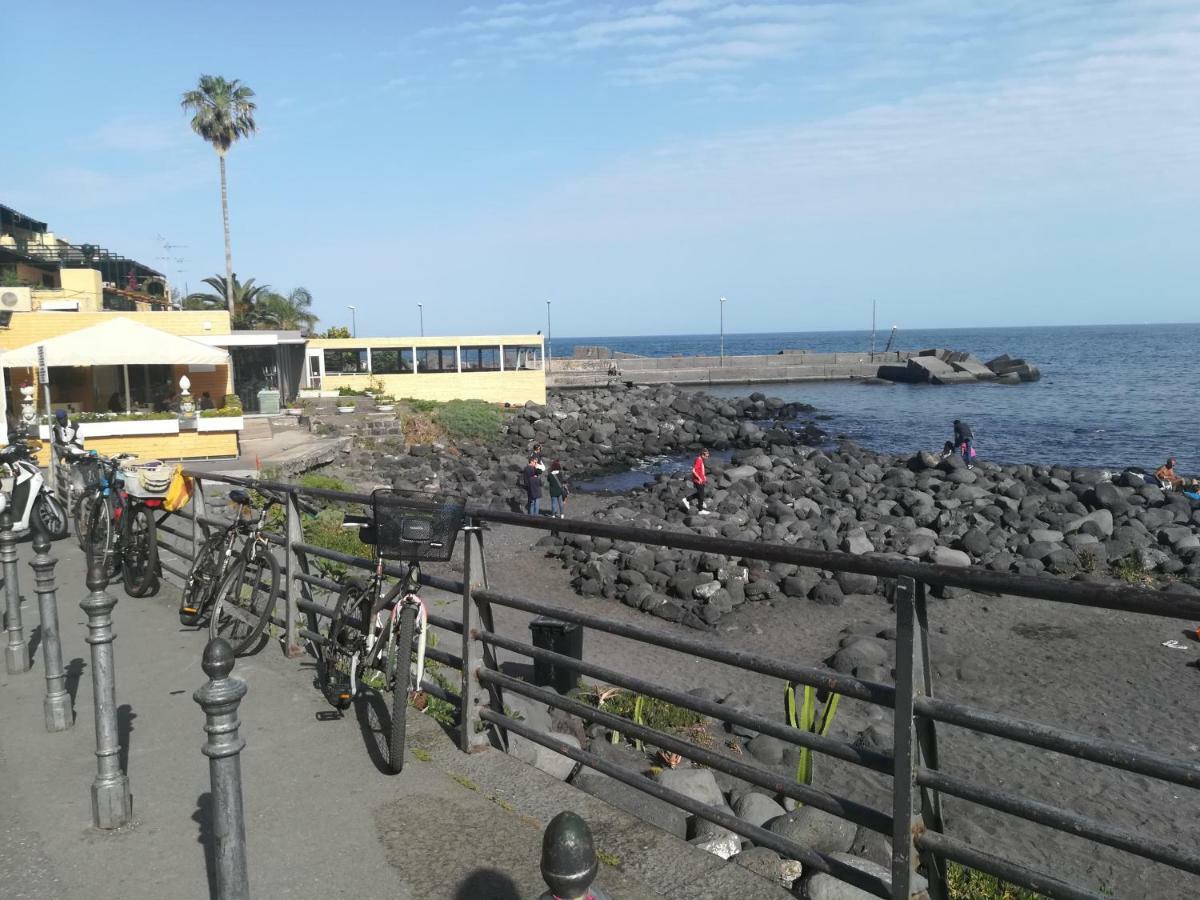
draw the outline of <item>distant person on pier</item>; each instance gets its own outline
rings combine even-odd
[[[707,515],[711,512],[707,509],[706,498],[707,475],[705,463],[710,454],[708,448],[703,448],[695,460],[691,472],[691,479],[695,489],[695,496],[698,512],[702,515]],[[684,497],[683,504],[686,510],[692,509],[689,500]]]
[[[564,518],[565,500],[569,495],[569,491],[563,471],[561,461],[555,459],[551,464],[547,479],[548,488],[551,502],[552,517]]]
[[[545,471],[545,464],[543,458],[543,453],[541,443],[533,443],[531,450],[531,458],[535,460],[539,471]]]
[[[529,459],[527,467],[523,470],[522,479],[527,495],[527,514],[535,516],[540,515],[540,499],[542,495],[542,484],[540,474],[539,462],[532,454]]]
[[[973,460],[976,455],[973,445],[974,437],[973,432],[969,425],[957,419],[953,421],[954,433],[954,443],[959,449],[968,469],[973,468]]]
[[[1185,479],[1176,472],[1176,460],[1172,457],[1167,460],[1165,464],[1155,471],[1155,476],[1163,490],[1183,490],[1188,489],[1195,490],[1198,481]]]

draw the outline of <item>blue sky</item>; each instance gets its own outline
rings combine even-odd
[[[1197,321],[1200,256],[1196,244],[1200,172],[1200,3],[1165,0],[891,0],[887,2],[738,3],[715,0],[609,3],[534,0],[496,3],[270,3],[141,4],[60,2],[50,34],[42,7],[9,3],[4,14],[6,72],[0,91],[6,123],[0,201],[47,221],[60,234],[131,255],[192,286],[223,267],[216,156],[190,130],[177,100],[202,72],[243,79],[258,92],[260,134],[231,151],[229,169],[235,271],[284,289],[303,284],[314,292],[323,324],[344,323],[355,303],[360,334],[412,334],[422,301],[427,333],[512,332],[543,328],[549,298],[557,335],[714,333],[722,294],[729,332],[796,331],[867,327],[873,298],[884,321],[907,327]],[[164,252],[159,236],[183,248]]]

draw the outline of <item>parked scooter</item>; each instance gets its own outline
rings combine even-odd
[[[49,487],[23,433],[14,433],[10,438],[12,442],[0,451],[0,464],[8,465],[13,475],[13,483],[8,503],[13,519],[13,528],[17,533],[28,531],[34,522],[54,541],[66,535],[68,527],[68,517],[65,508]]]

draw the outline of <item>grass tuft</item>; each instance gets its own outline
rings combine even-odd
[[[950,862],[947,869],[947,885],[950,900],[1040,900],[1042,895],[1004,882],[993,876]]]

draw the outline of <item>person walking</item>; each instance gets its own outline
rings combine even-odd
[[[702,515],[710,514],[706,502],[706,495],[707,475],[705,463],[710,454],[708,448],[703,448],[695,459],[691,472],[691,479],[695,489],[695,497],[698,512]],[[686,510],[690,510],[691,506],[688,499],[684,497],[683,504]]]
[[[569,496],[569,492],[562,469],[561,461],[555,459],[551,464],[547,479],[548,486],[551,503],[552,516],[560,519],[564,518],[565,500]]]
[[[535,516],[540,514],[540,499],[542,495],[542,485],[538,460],[531,455],[527,466],[523,471],[523,482],[527,495],[527,514]]]
[[[966,423],[957,419],[953,421],[954,433],[954,444],[961,452],[962,458],[968,469],[973,468],[973,460],[976,454],[973,445],[974,437],[972,429]]]

